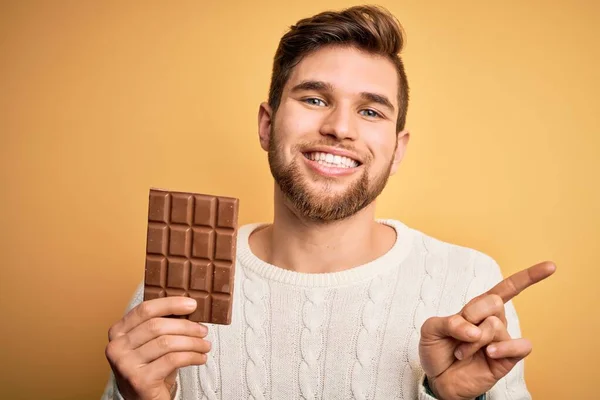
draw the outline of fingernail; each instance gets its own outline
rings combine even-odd
[[[185,307],[188,308],[194,308],[196,305],[196,301],[194,299],[190,298],[186,298],[185,301]]]
[[[454,354],[455,356],[458,360],[462,360],[463,356],[462,352],[459,350],[461,349],[457,349]]]
[[[495,346],[491,345],[487,347],[487,351],[490,356],[492,356],[496,353],[497,349]]]
[[[478,337],[477,336],[479,332],[479,329],[475,327],[471,327],[467,329],[467,335],[472,338]]]
[[[208,332],[208,328],[205,326],[199,323],[198,325],[200,328],[202,334],[206,335]]]

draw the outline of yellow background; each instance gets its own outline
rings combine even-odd
[[[241,197],[241,223],[270,220],[273,187],[266,160],[257,140],[257,106],[267,95],[272,59],[279,38],[294,21],[328,8],[336,9],[358,3],[328,0],[316,2],[260,1],[98,2],[60,1],[5,1],[0,7],[0,149],[1,298],[1,398],[14,399],[99,399],[109,371],[104,355],[108,327],[120,317],[133,290],[143,276],[148,187],[152,186]],[[381,1],[402,21],[408,35],[405,58],[412,94],[408,122],[413,134],[407,157],[379,202],[378,216],[395,218],[441,239],[482,250],[497,259],[506,275],[545,259],[554,260],[560,268],[554,277],[516,298],[524,335],[534,342],[534,350],[526,364],[526,380],[535,399],[583,399],[598,395],[599,278],[600,196],[599,64],[600,2],[591,1]]]

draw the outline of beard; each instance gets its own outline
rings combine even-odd
[[[271,173],[280,190],[291,204],[299,217],[312,222],[323,223],[338,221],[352,216],[373,202],[385,188],[391,172],[393,157],[386,169],[371,180],[368,175],[367,167],[370,163],[371,158],[364,160],[361,176],[353,182],[341,193],[334,193],[332,187],[338,178],[318,176],[319,181],[324,182],[324,187],[318,190],[311,189],[309,179],[302,176],[297,160],[286,164],[284,158],[283,151],[276,132],[272,124],[269,142],[268,158]],[[307,149],[315,145],[323,145],[341,148],[340,143],[330,139],[318,142],[299,144],[292,149],[294,154],[303,157],[302,149]]]

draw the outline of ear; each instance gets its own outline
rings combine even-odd
[[[269,147],[272,119],[272,109],[266,101],[260,104],[258,115],[258,129],[260,145],[263,150],[268,151]]]
[[[410,137],[410,133],[407,129],[397,133],[397,139],[398,143],[396,149],[391,169],[391,175],[395,174],[398,169],[399,165],[404,157],[409,141]]]

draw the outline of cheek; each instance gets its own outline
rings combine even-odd
[[[283,112],[281,113],[280,126],[286,133],[287,137],[301,138],[318,132],[319,128],[320,118],[319,113],[308,109],[296,101],[289,101],[285,103]]]
[[[388,163],[392,160],[396,143],[395,137],[388,132],[372,135],[366,144],[371,150],[373,158],[373,163],[379,167],[383,165],[387,167]],[[392,137],[392,140],[389,139]]]

